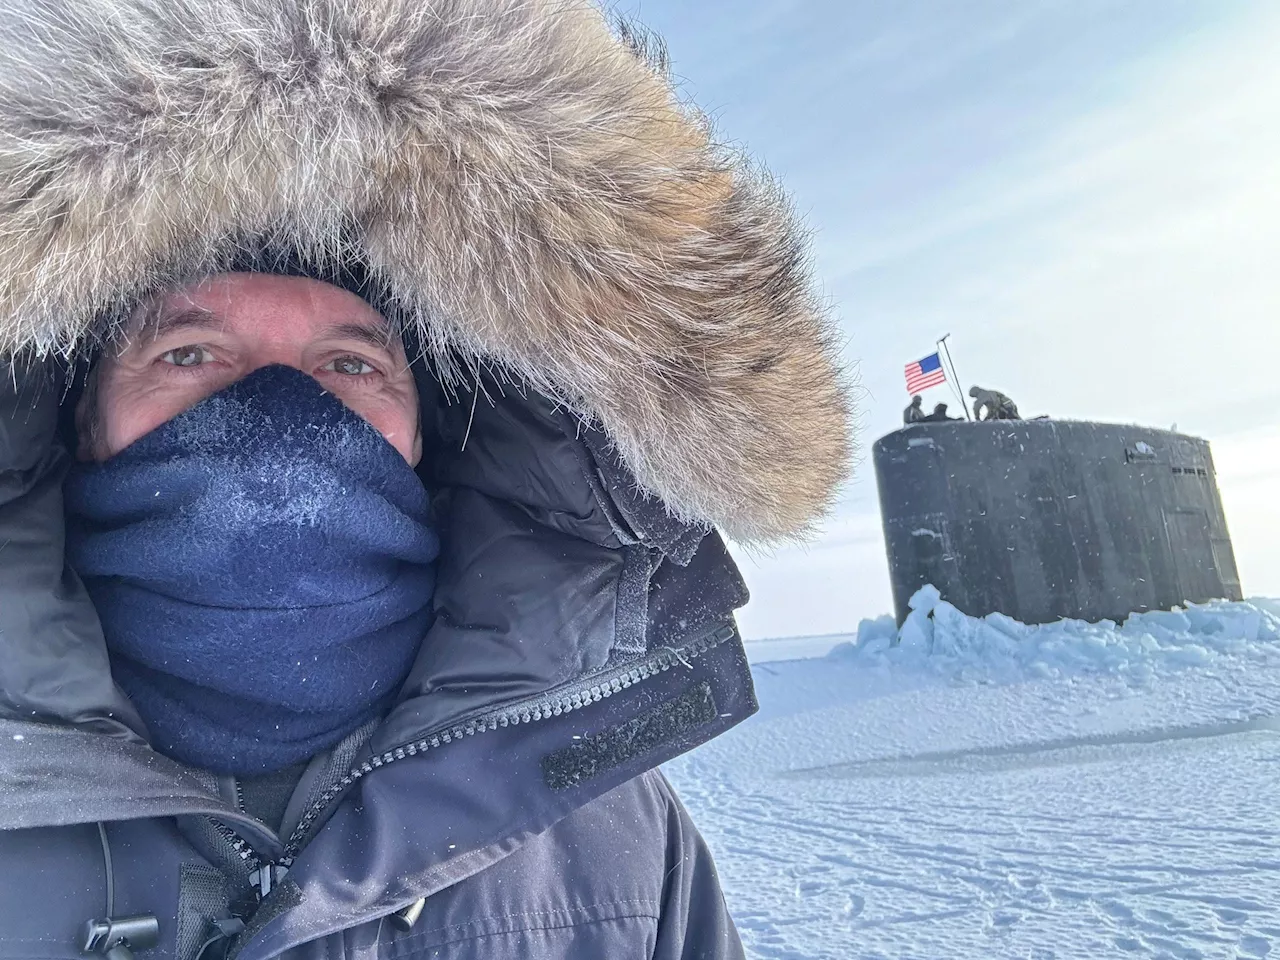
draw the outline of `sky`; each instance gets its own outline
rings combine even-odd
[[[1210,439],[1245,594],[1280,596],[1280,389],[1274,362],[1280,345],[1280,55],[1280,4],[1234,0],[1012,0],[958,3],[909,0],[624,0],[615,6],[665,37],[681,90],[713,118],[719,136],[763,161],[782,179],[814,235],[815,268],[845,338],[845,359],[858,375],[859,463],[827,525],[811,544],[763,553],[735,549],[754,598],[739,618],[746,638],[847,632],[892,608],[869,446],[898,425],[907,401],[902,366],[932,352],[946,333],[963,386],[976,383],[1010,393],[1024,414],[1169,426]],[[928,405],[955,400],[942,387],[925,395]]]

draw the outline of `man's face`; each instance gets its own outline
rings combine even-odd
[[[218,275],[154,301],[135,315],[122,351],[102,358],[97,373],[96,424],[80,423],[81,456],[104,461],[191,406],[265,366],[281,363],[306,373],[372,425],[413,466],[420,460],[422,447],[416,386],[399,337],[393,334],[384,318],[362,299],[341,288],[305,278],[240,273]]]

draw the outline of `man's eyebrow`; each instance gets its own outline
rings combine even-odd
[[[337,324],[326,329],[325,336],[329,337],[355,340],[382,349],[391,349],[394,342],[394,335],[389,323],[384,320],[375,324],[352,322]]]
[[[222,322],[218,315],[204,308],[196,306],[188,306],[172,312],[157,310],[148,311],[135,334],[146,342],[152,342],[175,331],[190,328],[205,328],[220,326]]]

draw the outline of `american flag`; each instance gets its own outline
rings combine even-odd
[[[944,383],[946,379],[946,375],[937,352],[918,361],[906,365],[905,372],[907,390],[909,394],[916,394],[928,388]]]

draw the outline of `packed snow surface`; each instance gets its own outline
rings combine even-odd
[[[714,852],[726,894],[749,955],[760,958],[1280,958],[1280,603],[1271,600],[1197,605],[1182,611],[1134,614],[1123,625],[1070,621],[1031,627],[1002,616],[969,618],[925,587],[900,632],[889,617],[863,622],[856,636],[749,644],[761,714],[665,768]]]

